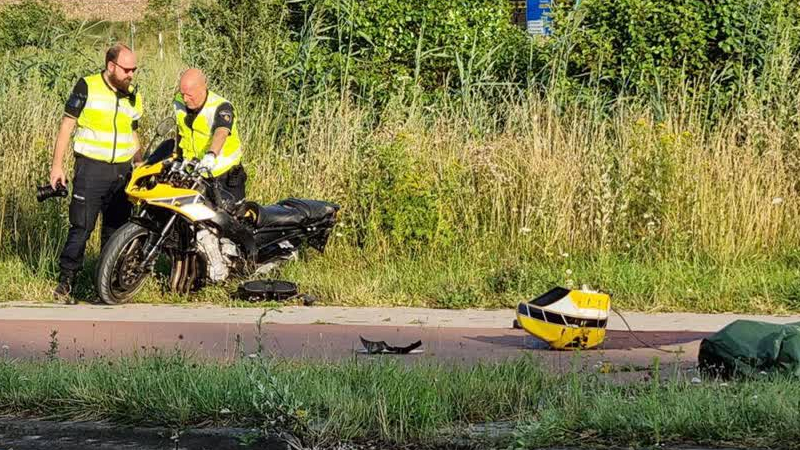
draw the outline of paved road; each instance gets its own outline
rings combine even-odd
[[[204,358],[227,359],[256,352],[259,335],[265,354],[279,357],[339,360],[356,356],[374,358],[360,353],[359,335],[371,340],[384,340],[393,345],[405,345],[422,339],[422,354],[390,357],[407,361],[439,360],[472,363],[480,361],[495,361],[528,356],[540,359],[556,369],[569,369],[575,362],[575,352],[549,350],[545,344],[521,330],[512,330],[513,311],[458,311],[403,308],[359,308],[289,307],[267,313],[260,334],[255,324],[262,311],[246,308],[194,307],[127,305],[121,307],[41,305],[27,303],[0,307],[0,355],[15,357],[42,356],[50,347],[54,330],[60,357],[71,359],[108,355],[121,355],[160,349],[181,348]],[[648,366],[656,356],[662,362],[688,367],[694,364],[701,339],[739,317],[778,322],[799,321],[798,317],[665,314],[658,315],[624,314],[642,343],[624,329],[624,324],[617,318],[610,321],[607,337],[601,348],[581,352],[581,365],[592,365],[604,360],[619,365]],[[650,347],[683,352],[679,354],[666,353]]]

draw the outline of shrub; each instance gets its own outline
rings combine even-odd
[[[482,72],[483,81],[523,80],[526,73],[529,40],[524,33],[510,22],[510,4],[488,0],[407,2],[402,0],[380,0],[372,2],[345,0],[268,1],[242,0],[221,0],[205,4],[194,4],[189,10],[185,36],[189,61],[203,67],[212,75],[226,80],[229,85],[241,87],[246,95],[261,95],[290,88],[294,91],[322,92],[331,87],[359,93],[370,93],[384,100],[414,80],[428,90],[463,81],[465,68]]]
[[[66,19],[64,13],[49,0],[24,0],[20,3],[9,5],[0,10],[0,50],[13,50],[25,47],[51,48],[57,36],[67,30],[70,23]]]
[[[568,41],[571,50],[568,54],[566,76],[571,79],[591,79],[615,92],[628,91],[650,93],[670,84],[716,84],[719,92],[724,93],[739,89],[749,74],[758,78],[762,75],[776,49],[787,44],[795,55],[800,38],[796,25],[800,15],[800,4],[792,0],[765,1],[761,0],[677,0],[669,2],[646,0],[584,0],[576,6],[574,0],[556,0],[553,9],[555,41]]]

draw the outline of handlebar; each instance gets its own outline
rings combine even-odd
[[[183,184],[188,181],[192,183],[192,189],[197,189],[200,185],[204,185],[207,189],[206,193],[214,205],[222,206],[222,198],[218,183],[214,178],[210,169],[203,167],[198,169],[199,160],[195,158],[188,160],[173,160],[164,162],[164,167],[162,174],[167,181],[176,184]],[[208,174],[208,178],[202,176]]]

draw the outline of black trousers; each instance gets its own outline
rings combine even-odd
[[[223,174],[217,177],[220,183],[221,188],[229,192],[237,202],[245,198],[245,191],[247,176],[241,164],[234,166],[229,170]]]
[[[105,246],[106,242],[117,229],[127,222],[131,215],[132,207],[124,191],[131,169],[130,162],[113,164],[95,160],[76,154],[74,181],[69,211],[70,228],[68,233],[67,240],[60,257],[60,265],[62,276],[74,276],[83,266],[86,244],[94,230],[98,215],[102,213],[101,246]]]

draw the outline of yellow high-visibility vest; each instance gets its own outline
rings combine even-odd
[[[120,98],[114,90],[104,80],[101,73],[84,77],[88,90],[86,103],[77,120],[77,129],[74,136],[74,152],[93,159],[113,163],[122,163],[131,160],[135,153],[133,122],[141,118],[143,111],[142,99],[139,93]]]
[[[189,159],[194,158],[202,159],[205,154],[209,151],[212,139],[212,127],[217,108],[228,101],[222,97],[209,90],[206,101],[190,127],[186,123],[186,118],[188,114],[188,110],[180,92],[175,97],[174,106],[180,141],[179,145],[185,158]],[[241,162],[242,153],[237,124],[235,120],[232,127],[224,143],[221,153],[216,159],[216,163],[212,170],[212,176],[217,177],[223,174]]]

